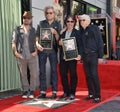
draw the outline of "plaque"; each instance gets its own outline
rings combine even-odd
[[[45,49],[52,49],[53,43],[53,35],[50,29],[51,28],[40,28],[40,45]]]
[[[76,41],[75,37],[69,37],[71,38],[63,39],[62,40],[63,44],[62,48],[63,46],[64,58],[66,61],[73,60],[76,58],[77,58],[78,54],[78,49],[77,48]]]
[[[110,47],[109,49],[110,44],[109,46],[108,30],[108,21],[106,17],[100,17],[98,18],[92,18],[91,20],[91,24],[97,25],[99,27],[102,37],[104,44],[104,58],[109,58],[110,54],[109,56]]]

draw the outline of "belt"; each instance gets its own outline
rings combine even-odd
[[[96,53],[96,51],[87,51],[89,52],[84,52],[84,54]]]

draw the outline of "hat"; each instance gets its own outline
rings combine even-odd
[[[23,17],[33,18],[31,17],[33,17],[30,11],[25,11],[23,15]]]

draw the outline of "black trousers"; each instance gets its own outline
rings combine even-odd
[[[100,97],[101,97],[100,94],[100,83],[98,75],[98,54],[96,53],[90,53],[88,54],[83,54],[83,63],[86,75],[87,82],[88,86],[88,89],[89,95],[94,95],[95,98]]]
[[[77,65],[77,61],[76,60],[66,61],[62,60],[64,61],[60,61],[60,69],[62,84],[64,93],[67,93],[68,95],[71,94],[75,95],[78,78],[77,80],[77,70],[76,69]],[[70,72],[70,76],[69,78],[68,75],[68,69]],[[70,78],[70,81],[69,79]]]

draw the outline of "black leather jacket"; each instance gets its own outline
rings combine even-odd
[[[81,46],[82,42],[80,36],[80,35],[79,31],[74,28],[73,28],[72,32],[70,36],[71,37],[75,37],[76,39],[77,46],[78,50],[78,54],[81,55],[82,51],[82,47],[81,49],[82,44]],[[63,58],[64,56],[63,50],[61,46],[60,47],[60,59],[61,61],[65,59]],[[65,31],[60,35],[60,39],[64,39],[65,37],[66,31]]]

